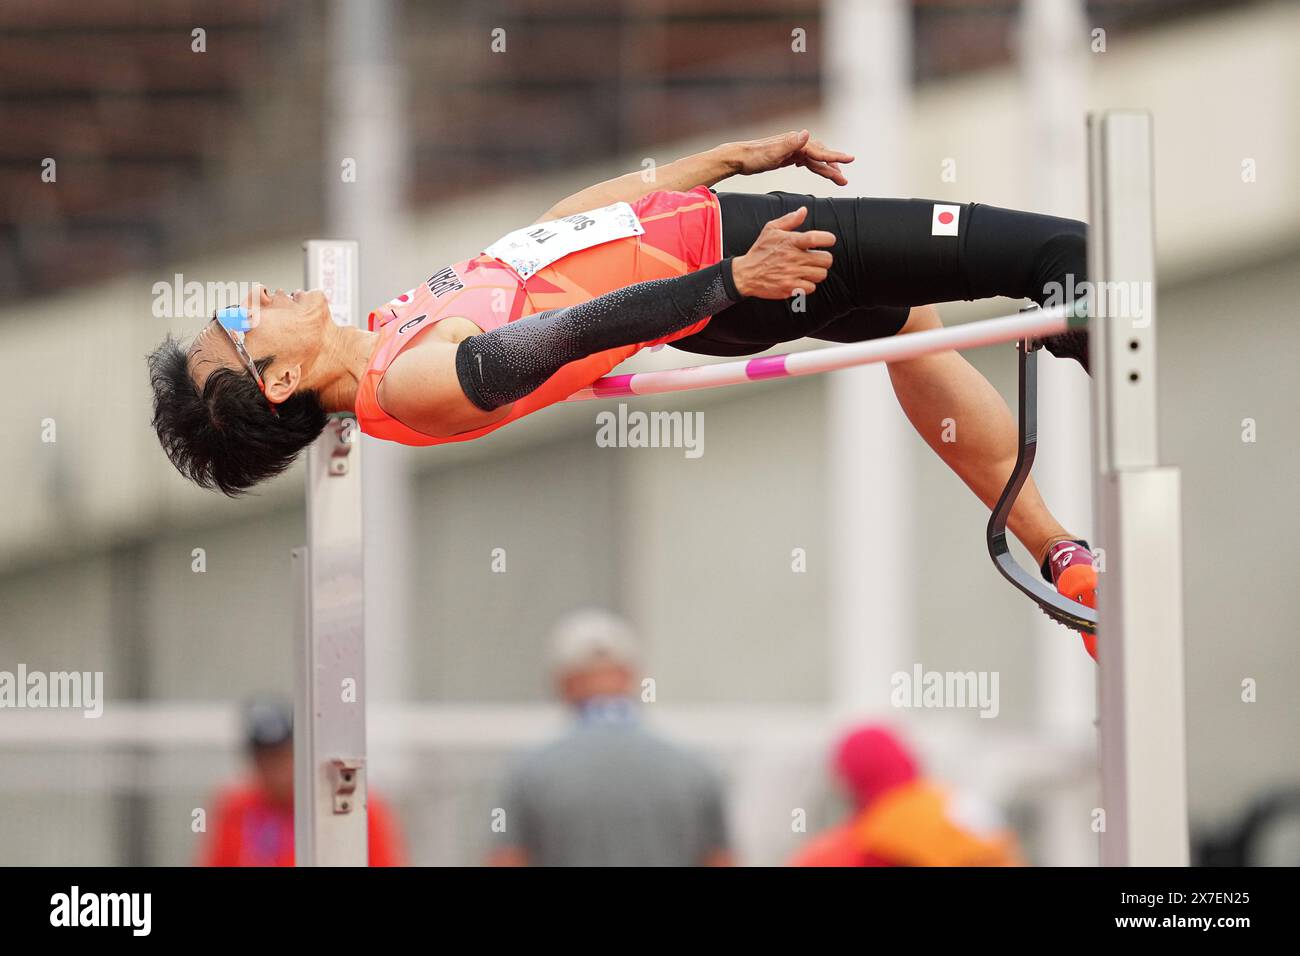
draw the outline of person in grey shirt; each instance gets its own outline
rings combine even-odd
[[[722,789],[716,775],[703,761],[673,743],[646,731],[639,716],[642,704],[635,694],[638,656],[635,640],[626,622],[601,610],[582,610],[561,619],[553,634],[553,665],[558,692],[574,710],[575,722],[565,735],[519,760],[506,777],[500,808],[504,813],[489,864],[495,865],[578,866],[678,866],[730,864]]]

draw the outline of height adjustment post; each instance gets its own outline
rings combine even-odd
[[[1089,277],[1094,286],[1089,328],[1093,376],[1094,482],[1098,540],[1105,553],[1105,569],[1099,578],[1098,677],[1099,744],[1104,822],[1100,845],[1102,865],[1185,866],[1189,860],[1182,611],[1180,478],[1178,469],[1158,465],[1154,187],[1151,115],[1141,111],[1111,111],[1089,115],[1090,189]]]
[[[298,618],[296,630],[295,758],[295,863],[304,866],[366,866],[368,861],[365,696],[364,597],[362,539],[361,448],[354,418],[335,416],[306,453],[307,545],[292,552],[298,583]],[[346,326],[358,324],[358,250],[355,241],[312,240],[305,244],[305,286],[324,290],[335,322]]]

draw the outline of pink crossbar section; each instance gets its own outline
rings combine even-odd
[[[604,398],[631,395],[635,394],[632,388],[633,374],[622,374],[606,376],[591,385],[592,397],[597,398]]]
[[[1075,311],[1069,305],[1033,311],[939,329],[800,352],[707,365],[606,376],[569,397],[568,402],[639,395],[647,395],[739,384],[751,381],[816,374],[865,364],[906,360],[928,354],[1046,336],[1065,331]]]
[[[789,374],[787,370],[786,355],[779,355],[755,358],[746,363],[746,375],[749,380],[759,380],[773,378],[785,377]]]

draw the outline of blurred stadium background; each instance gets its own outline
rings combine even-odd
[[[0,420],[0,669],[104,671],[108,705],[98,721],[72,713],[0,711],[0,864],[187,864],[196,853],[190,813],[241,765],[236,702],[252,692],[292,688],[289,550],[305,539],[301,470],[240,503],[193,490],[170,469],[151,432],[143,357],[167,330],[195,332],[203,320],[154,317],[155,283],[245,281],[298,287],[301,239],[318,234],[361,238],[364,302],[376,304],[524,222],[579,186],[716,143],[802,127],[860,157],[849,173],[853,193],[971,200],[1083,217],[1085,109],[1149,107],[1156,117],[1163,460],[1183,466],[1190,794],[1196,845],[1222,844],[1257,804],[1300,786],[1293,573],[1299,527],[1294,389],[1300,330],[1300,5],[1216,0],[913,0],[381,0],[374,2],[8,0],[0,9],[0,348],[4,363]],[[705,455],[594,446],[591,406],[556,408],[484,441],[418,453],[367,443],[367,539],[371,784],[395,803],[414,863],[477,864],[487,848],[489,812],[507,760],[561,725],[544,666],[546,630],[565,609],[591,603],[623,612],[640,631],[659,692],[651,720],[708,755],[725,775],[733,835],[741,863],[779,864],[795,846],[790,808],[806,807],[814,830],[835,812],[824,769],[827,743],[848,718],[881,715],[907,730],[937,774],[1002,805],[1036,864],[1094,862],[1093,668],[1073,636],[1046,621],[998,579],[983,550],[984,510],[908,429],[877,369],[646,402],[706,412]],[[1045,493],[1067,520],[1088,527],[1086,382],[1052,362],[1042,448]],[[1000,714],[890,709],[888,675],[920,663],[928,670],[999,672]],[[1266,831],[1252,861],[1300,862],[1300,821]],[[720,188],[825,192],[806,172],[787,170]],[[1006,396],[1015,388],[1010,348],[970,354]],[[1006,302],[944,307],[948,323],[1008,311]],[[668,350],[636,360],[644,366],[693,362]],[[509,573],[490,573],[491,548],[507,549]],[[358,182],[338,183],[343,157],[357,159]],[[790,573],[791,549],[807,549],[808,573]],[[58,183],[40,182],[44,158],[57,157]],[[207,53],[191,53],[192,29],[206,29]],[[490,52],[492,30],[505,29],[506,53]],[[194,548],[205,549],[207,572],[191,572]],[[1258,441],[1242,441],[1243,420],[1257,422]],[[57,422],[57,442],[40,440],[45,420]]]

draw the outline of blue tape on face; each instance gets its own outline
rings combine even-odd
[[[232,306],[217,311],[217,320],[227,329],[237,332],[248,332],[251,326],[249,310],[241,306]]]

